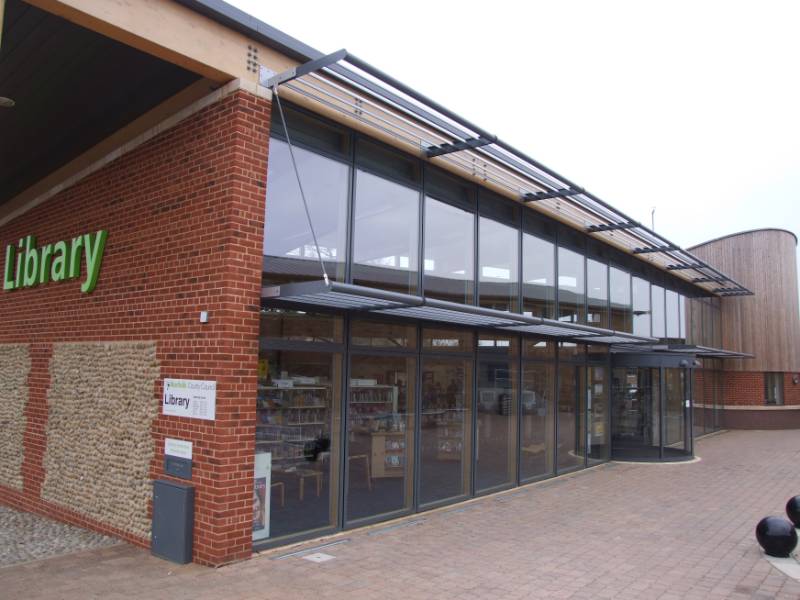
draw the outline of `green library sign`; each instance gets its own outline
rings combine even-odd
[[[6,246],[3,287],[4,292],[27,287],[33,287],[50,282],[58,282],[79,278],[82,271],[81,264],[85,265],[86,278],[81,285],[81,292],[90,293],[96,286],[107,237],[107,231],[102,230],[92,234],[79,235],[71,240],[60,241],[37,248],[35,236],[30,235],[20,239],[17,245]]]

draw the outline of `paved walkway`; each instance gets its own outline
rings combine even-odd
[[[800,431],[771,432],[730,432],[699,441],[697,451],[703,461],[679,465],[608,464],[582,473],[408,519],[404,527],[379,526],[338,537],[349,541],[319,551],[335,558],[318,564],[297,556],[277,560],[277,553],[216,570],[191,565],[174,566],[126,544],[0,569],[0,596],[9,598],[114,599],[214,599],[445,598],[532,598],[629,599],[800,598],[800,583],[782,574],[764,559],[754,539],[754,524],[765,514],[781,514],[787,498],[800,492]]]

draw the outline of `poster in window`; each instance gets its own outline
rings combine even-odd
[[[269,538],[271,487],[271,453],[267,452],[258,452],[255,456],[254,481],[253,504],[253,540],[257,540]]]

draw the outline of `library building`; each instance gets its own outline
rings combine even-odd
[[[800,331],[795,234],[778,228],[743,232],[684,249],[525,153],[345,50],[322,53],[219,0],[161,0],[144,3],[108,3],[101,0],[0,0],[0,258],[4,275],[0,306],[0,503],[121,538],[171,560],[216,566],[249,558],[253,553],[421,512],[613,461],[691,461],[697,437],[730,428],[800,428]]]

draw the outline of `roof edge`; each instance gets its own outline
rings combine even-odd
[[[321,52],[310,46],[230,4],[221,0],[174,0],[174,1],[231,29],[243,34],[300,62],[316,59],[324,55]]]
[[[766,227],[764,228],[750,229],[724,235],[712,239],[692,246],[687,246],[686,250],[691,250],[717,242],[726,239],[748,234],[769,231],[775,231],[787,233],[793,236],[795,240],[795,245],[798,245],[798,236],[793,232],[787,229],[772,227]]]

